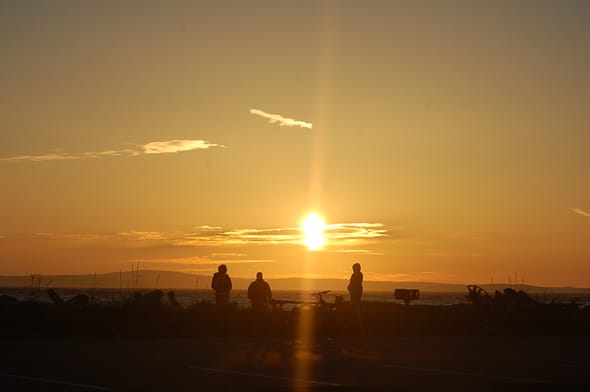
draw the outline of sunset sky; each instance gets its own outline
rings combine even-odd
[[[263,270],[267,279],[300,276],[347,278],[353,262],[361,262],[366,280],[412,280],[461,283],[501,282],[516,274],[528,284],[590,286],[590,1],[106,1],[0,1],[0,275],[88,273],[128,270],[133,262],[144,268],[211,274],[220,263],[227,263],[230,276],[251,277]],[[304,247],[300,223],[313,210],[325,220],[324,247],[313,252]]]

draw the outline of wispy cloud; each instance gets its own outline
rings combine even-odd
[[[325,232],[327,239],[336,240],[355,240],[388,237],[388,231],[383,224],[379,223],[339,223],[328,225]]]
[[[226,147],[222,145],[210,143],[202,140],[169,140],[171,141],[155,142],[148,143],[142,146],[144,154],[151,154],[174,153],[195,150],[208,149],[214,147]]]
[[[46,153],[37,155],[24,155],[5,158],[0,158],[0,161],[21,162],[42,162],[49,161],[72,160],[90,159],[111,156],[131,156],[140,155],[139,152],[132,150],[105,150],[107,151],[93,152],[85,152],[76,154],[72,154],[59,151]]]
[[[190,246],[192,245],[221,243],[238,245],[251,244],[302,244],[304,235],[299,227],[292,227],[261,229],[250,228],[227,230],[220,227],[202,226],[196,228],[195,232],[187,234],[177,240],[178,244]],[[339,247],[345,245],[357,244],[358,242],[388,237],[389,233],[383,224],[379,223],[339,223],[327,225],[324,234],[327,246]]]
[[[256,228],[234,229],[225,229],[221,227],[209,226],[199,226],[188,232],[159,232],[134,230],[110,234],[72,234],[38,233],[36,237],[51,240],[65,241],[87,245],[89,242],[100,243],[109,243],[113,246],[125,248],[178,247],[209,247],[220,248],[211,258],[216,260],[235,258],[243,258],[244,254],[239,252],[234,252],[232,248],[243,246],[274,245],[302,245],[304,236],[299,227],[270,228],[262,229]],[[382,223],[339,223],[328,225],[324,233],[326,245],[324,251],[372,254],[380,254],[366,248],[371,242],[391,236],[389,232]]]
[[[212,253],[211,256],[211,258],[215,259],[219,259],[236,258],[247,256],[247,254],[243,253]]]
[[[76,243],[84,244],[89,243],[93,243],[111,240],[117,236],[106,234],[77,233],[59,233],[42,232],[38,233],[35,233],[34,236],[39,239],[47,240],[60,241],[70,241]]]
[[[571,210],[575,213],[576,213],[583,216],[590,218],[590,212],[587,212],[579,208],[572,208]]]
[[[220,227],[201,226],[196,228],[193,232],[183,234],[172,239],[173,244],[180,246],[224,245],[271,244],[282,244],[296,243],[301,240],[299,229],[293,228],[252,229],[239,229],[227,230]]]
[[[457,253],[435,252],[428,252],[424,255],[431,257],[452,258],[480,258],[484,257],[484,255],[479,253]]]
[[[222,259],[214,259],[208,256],[187,256],[189,257],[167,258],[141,259],[141,263],[157,264],[170,265],[168,264],[186,265],[190,265],[194,266],[199,265],[219,265],[220,263],[227,262],[233,264],[246,264],[267,263],[271,263],[274,261],[270,259],[230,259],[226,260]]]
[[[112,156],[134,156],[183,152],[195,150],[202,150],[217,147],[225,147],[224,145],[211,143],[203,140],[171,140],[167,141],[156,141],[141,145],[138,145],[136,149],[109,150],[77,153],[69,153],[61,151],[56,151],[35,155],[24,155],[4,158],[0,158],[0,161],[15,162],[41,162],[67,160],[71,160],[94,159]]]
[[[261,110],[255,109],[251,109],[248,111],[252,114],[268,119],[270,124],[277,124],[280,126],[294,127],[298,127],[310,129],[313,127],[312,123],[294,119],[282,116],[278,114],[274,114],[265,112]]]
[[[384,255],[384,253],[382,252],[377,252],[365,249],[333,249],[326,251],[329,253],[346,253],[355,254],[374,255]]]
[[[129,231],[127,232],[120,232],[116,234],[122,237],[134,239],[139,240],[162,240],[166,238],[160,232],[142,231]]]

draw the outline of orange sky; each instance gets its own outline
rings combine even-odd
[[[388,2],[384,1],[106,2],[4,2],[0,7],[0,135],[0,275],[114,272],[140,261],[143,268],[212,273],[220,262],[228,263],[231,276],[251,277],[261,269],[267,278],[294,276],[347,277],[354,261],[362,263],[365,278],[469,283],[499,282],[516,273],[529,284],[590,286],[590,121],[587,114],[590,101],[590,4],[582,1],[529,1],[476,3],[469,1]],[[320,213],[328,224],[323,250],[310,253],[302,244],[301,221],[310,210]]]

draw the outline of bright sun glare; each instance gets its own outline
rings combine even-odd
[[[319,215],[313,212],[306,217],[301,226],[305,236],[304,241],[304,245],[310,250],[317,250],[322,248],[324,244],[323,231],[325,230],[326,226],[323,220]]]

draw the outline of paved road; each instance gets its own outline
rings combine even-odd
[[[590,390],[590,337],[398,337],[394,338],[358,338],[324,339],[305,344],[297,341],[270,339],[92,339],[59,340],[0,340],[0,391],[214,391],[360,391],[521,391]]]

